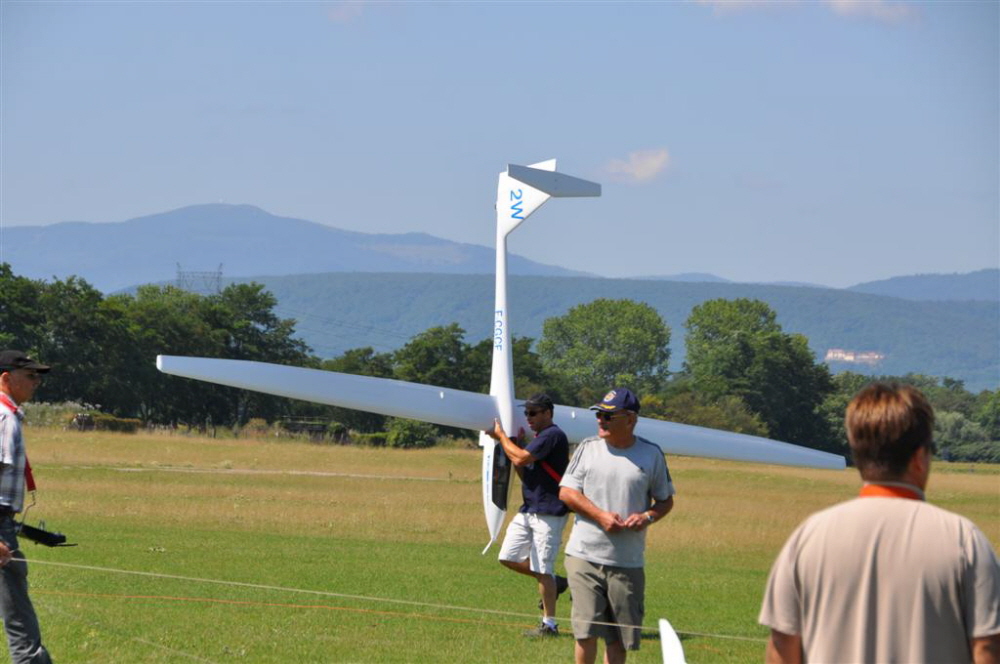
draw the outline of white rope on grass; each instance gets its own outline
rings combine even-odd
[[[319,590],[296,588],[246,582],[221,580],[162,573],[120,569],[33,559],[31,564],[39,564],[81,570],[132,575],[153,578],[202,583],[234,587],[312,595],[316,596],[372,602],[376,602],[415,607],[487,614],[505,617],[529,618],[535,621],[538,617],[536,613],[522,613],[475,607],[460,606],[391,598],[367,596]],[[679,634],[699,637],[747,641],[765,643],[766,639],[761,638],[674,630]],[[652,631],[658,631],[656,627],[596,621],[590,621],[595,625],[630,628]],[[13,563],[22,559],[14,559]]]

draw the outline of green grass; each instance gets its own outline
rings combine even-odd
[[[480,556],[487,537],[481,508],[479,451],[456,448],[410,451],[319,446],[300,443],[70,432],[29,428],[27,442],[40,487],[39,502],[27,519],[66,533],[79,547],[50,549],[27,544],[32,592],[47,642],[57,662],[569,662],[574,641],[568,636],[537,642],[520,635],[537,621],[534,583],[499,567],[495,548]],[[689,662],[760,662],[766,631],[755,623],[764,582],[777,549],[805,514],[856,494],[856,473],[791,469],[684,458],[669,459],[678,492],[676,511],[650,532],[647,554],[647,638],[630,662],[660,662],[655,619],[666,616],[680,633]],[[972,517],[997,545],[1000,533],[995,469],[936,466],[929,493],[934,502]],[[559,603],[560,626],[569,634],[568,601]]]

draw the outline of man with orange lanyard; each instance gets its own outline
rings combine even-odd
[[[524,403],[524,413],[530,428],[537,434],[524,448],[518,447],[506,434],[498,420],[493,429],[487,433],[499,442],[521,478],[523,505],[508,526],[499,556],[500,563],[512,570],[537,579],[543,616],[541,625],[528,632],[527,636],[558,636],[558,628],[555,614],[557,597],[569,587],[566,578],[556,575],[555,564],[568,514],[567,506],[559,499],[559,482],[568,465],[569,449],[567,437],[553,421],[554,404],[546,394],[535,394]]]
[[[854,461],[864,482],[859,497],[812,515],[788,538],[771,571],[758,621],[772,630],[766,653],[766,662],[1000,662],[1000,565],[987,537],[968,519],[924,502],[933,451],[933,410],[923,395],[913,387],[875,383],[857,394],[847,408],[845,423]]]
[[[28,595],[27,564],[19,548],[17,536],[18,526],[14,519],[15,514],[22,511],[25,491],[35,489],[23,442],[21,423],[23,412],[20,406],[30,400],[49,367],[36,362],[20,351],[7,350],[0,352],[0,608],[12,660],[16,664],[44,664],[52,661],[41,641],[41,635],[36,615]]]

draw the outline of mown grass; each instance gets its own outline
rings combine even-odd
[[[546,662],[571,660],[572,637],[535,641],[520,635],[537,620],[534,584],[495,563],[496,547],[481,557],[486,538],[481,508],[479,451],[453,448],[413,451],[308,445],[303,443],[69,432],[29,428],[28,445],[40,487],[38,505],[29,512],[29,522],[45,519],[50,527],[67,533],[79,547],[48,549],[27,544],[33,595],[47,642],[58,662]],[[689,662],[759,662],[766,631],[755,623],[763,587],[773,557],[793,527],[809,513],[855,495],[858,484],[855,471],[816,471],[673,457],[669,461],[679,493],[674,513],[650,532],[647,567],[647,622],[649,637],[630,662],[659,662],[655,618],[666,616],[680,633]],[[997,546],[1000,535],[997,467],[936,465],[929,493],[931,500],[975,520]],[[567,635],[569,603],[560,602],[559,615]]]

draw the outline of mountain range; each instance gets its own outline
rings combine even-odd
[[[65,222],[44,226],[17,226],[3,229],[3,243],[18,250],[7,254],[15,274],[36,279],[63,278],[77,274],[103,292],[111,292],[139,284],[163,282],[173,279],[179,270],[198,271],[216,270],[220,264],[226,276],[241,277],[268,274],[340,272],[430,272],[452,274],[492,274],[496,262],[493,248],[453,242],[422,233],[374,234],[348,231],[305,220],[276,216],[249,205],[208,204],[187,207],[115,223]],[[544,265],[516,255],[509,256],[509,269],[512,274],[566,276],[584,274],[554,266]]]
[[[47,226],[3,228],[2,242],[18,251],[7,252],[14,274],[37,279],[80,277],[107,293],[146,283],[170,283],[180,270],[204,270],[222,265],[227,282],[256,280],[276,295],[278,315],[297,319],[297,333],[320,357],[333,357],[352,347],[372,346],[381,351],[397,348],[428,327],[459,322],[471,343],[490,336],[494,259],[493,248],[452,242],[424,234],[369,234],[342,230],[309,221],[275,216],[250,205],[196,205],[117,223],[66,222]],[[964,380],[970,389],[996,389],[1000,383],[1000,270],[988,269],[966,274],[904,276],[837,289],[807,284],[745,284],[702,273],[653,276],[637,279],[611,279],[586,275],[513,255],[509,257],[512,333],[538,339],[545,319],[564,314],[570,307],[601,297],[635,299],[655,307],[673,331],[671,369],[680,370],[684,359],[683,326],[693,307],[709,299],[748,297],[768,302],[786,331],[805,335],[819,360],[826,358],[832,369],[896,375],[912,372]]]
[[[342,272],[473,274],[493,274],[494,248],[454,242],[423,233],[377,234],[348,231],[306,220],[277,216],[250,205],[207,204],[191,206],[114,223],[66,222],[43,226],[14,226],[0,229],[0,243],[18,250],[6,253],[16,274],[35,279],[65,278],[75,274],[105,293],[145,283],[161,283],[175,278],[180,271],[222,271],[227,278],[258,276]],[[989,269],[962,275],[915,275],[859,284],[846,290],[920,300],[969,300],[1000,301],[1000,270]],[[536,276],[597,276],[536,262],[512,253],[508,268],[511,275]],[[679,274],[636,277],[640,280],[706,283],[735,283],[708,273]],[[780,282],[768,285],[826,288],[816,284]]]

